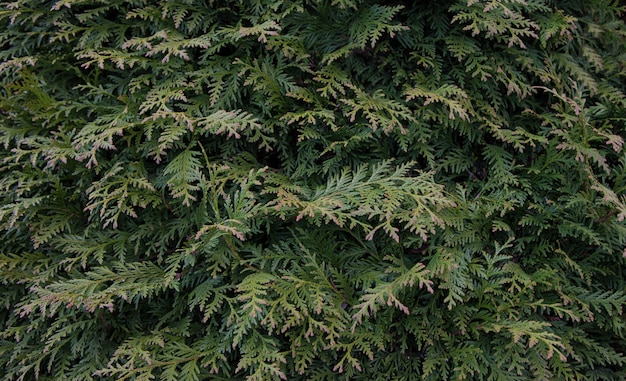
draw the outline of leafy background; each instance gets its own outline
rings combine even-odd
[[[487,380],[624,380],[625,354],[626,187],[624,166],[626,30],[621,2],[602,0],[577,1],[519,0],[363,1],[167,0],[0,1],[0,190],[0,305],[0,377],[4,380],[428,380],[468,379]]]

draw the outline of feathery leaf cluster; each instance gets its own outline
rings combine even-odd
[[[623,2],[604,0],[463,0],[378,2],[373,0],[45,0],[0,0],[0,380],[439,380],[623,380],[626,363],[626,167],[626,31]]]

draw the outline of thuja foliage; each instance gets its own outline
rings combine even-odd
[[[317,0],[17,0],[0,2],[0,376],[2,380],[522,380],[624,380],[626,344],[626,155],[623,147],[626,130],[626,32],[620,2],[605,0],[439,0],[435,1]]]

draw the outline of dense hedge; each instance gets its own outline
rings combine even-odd
[[[451,380],[625,380],[626,323],[623,306],[626,301],[626,156],[623,145],[626,131],[626,31],[619,2],[604,0],[441,0],[437,1],[285,0],[17,0],[0,2],[0,366],[1,380]]]

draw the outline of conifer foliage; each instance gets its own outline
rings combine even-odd
[[[440,0],[436,1],[320,0],[0,0],[0,380],[463,380],[624,380],[626,363],[626,161],[626,33],[621,2],[605,0]]]

